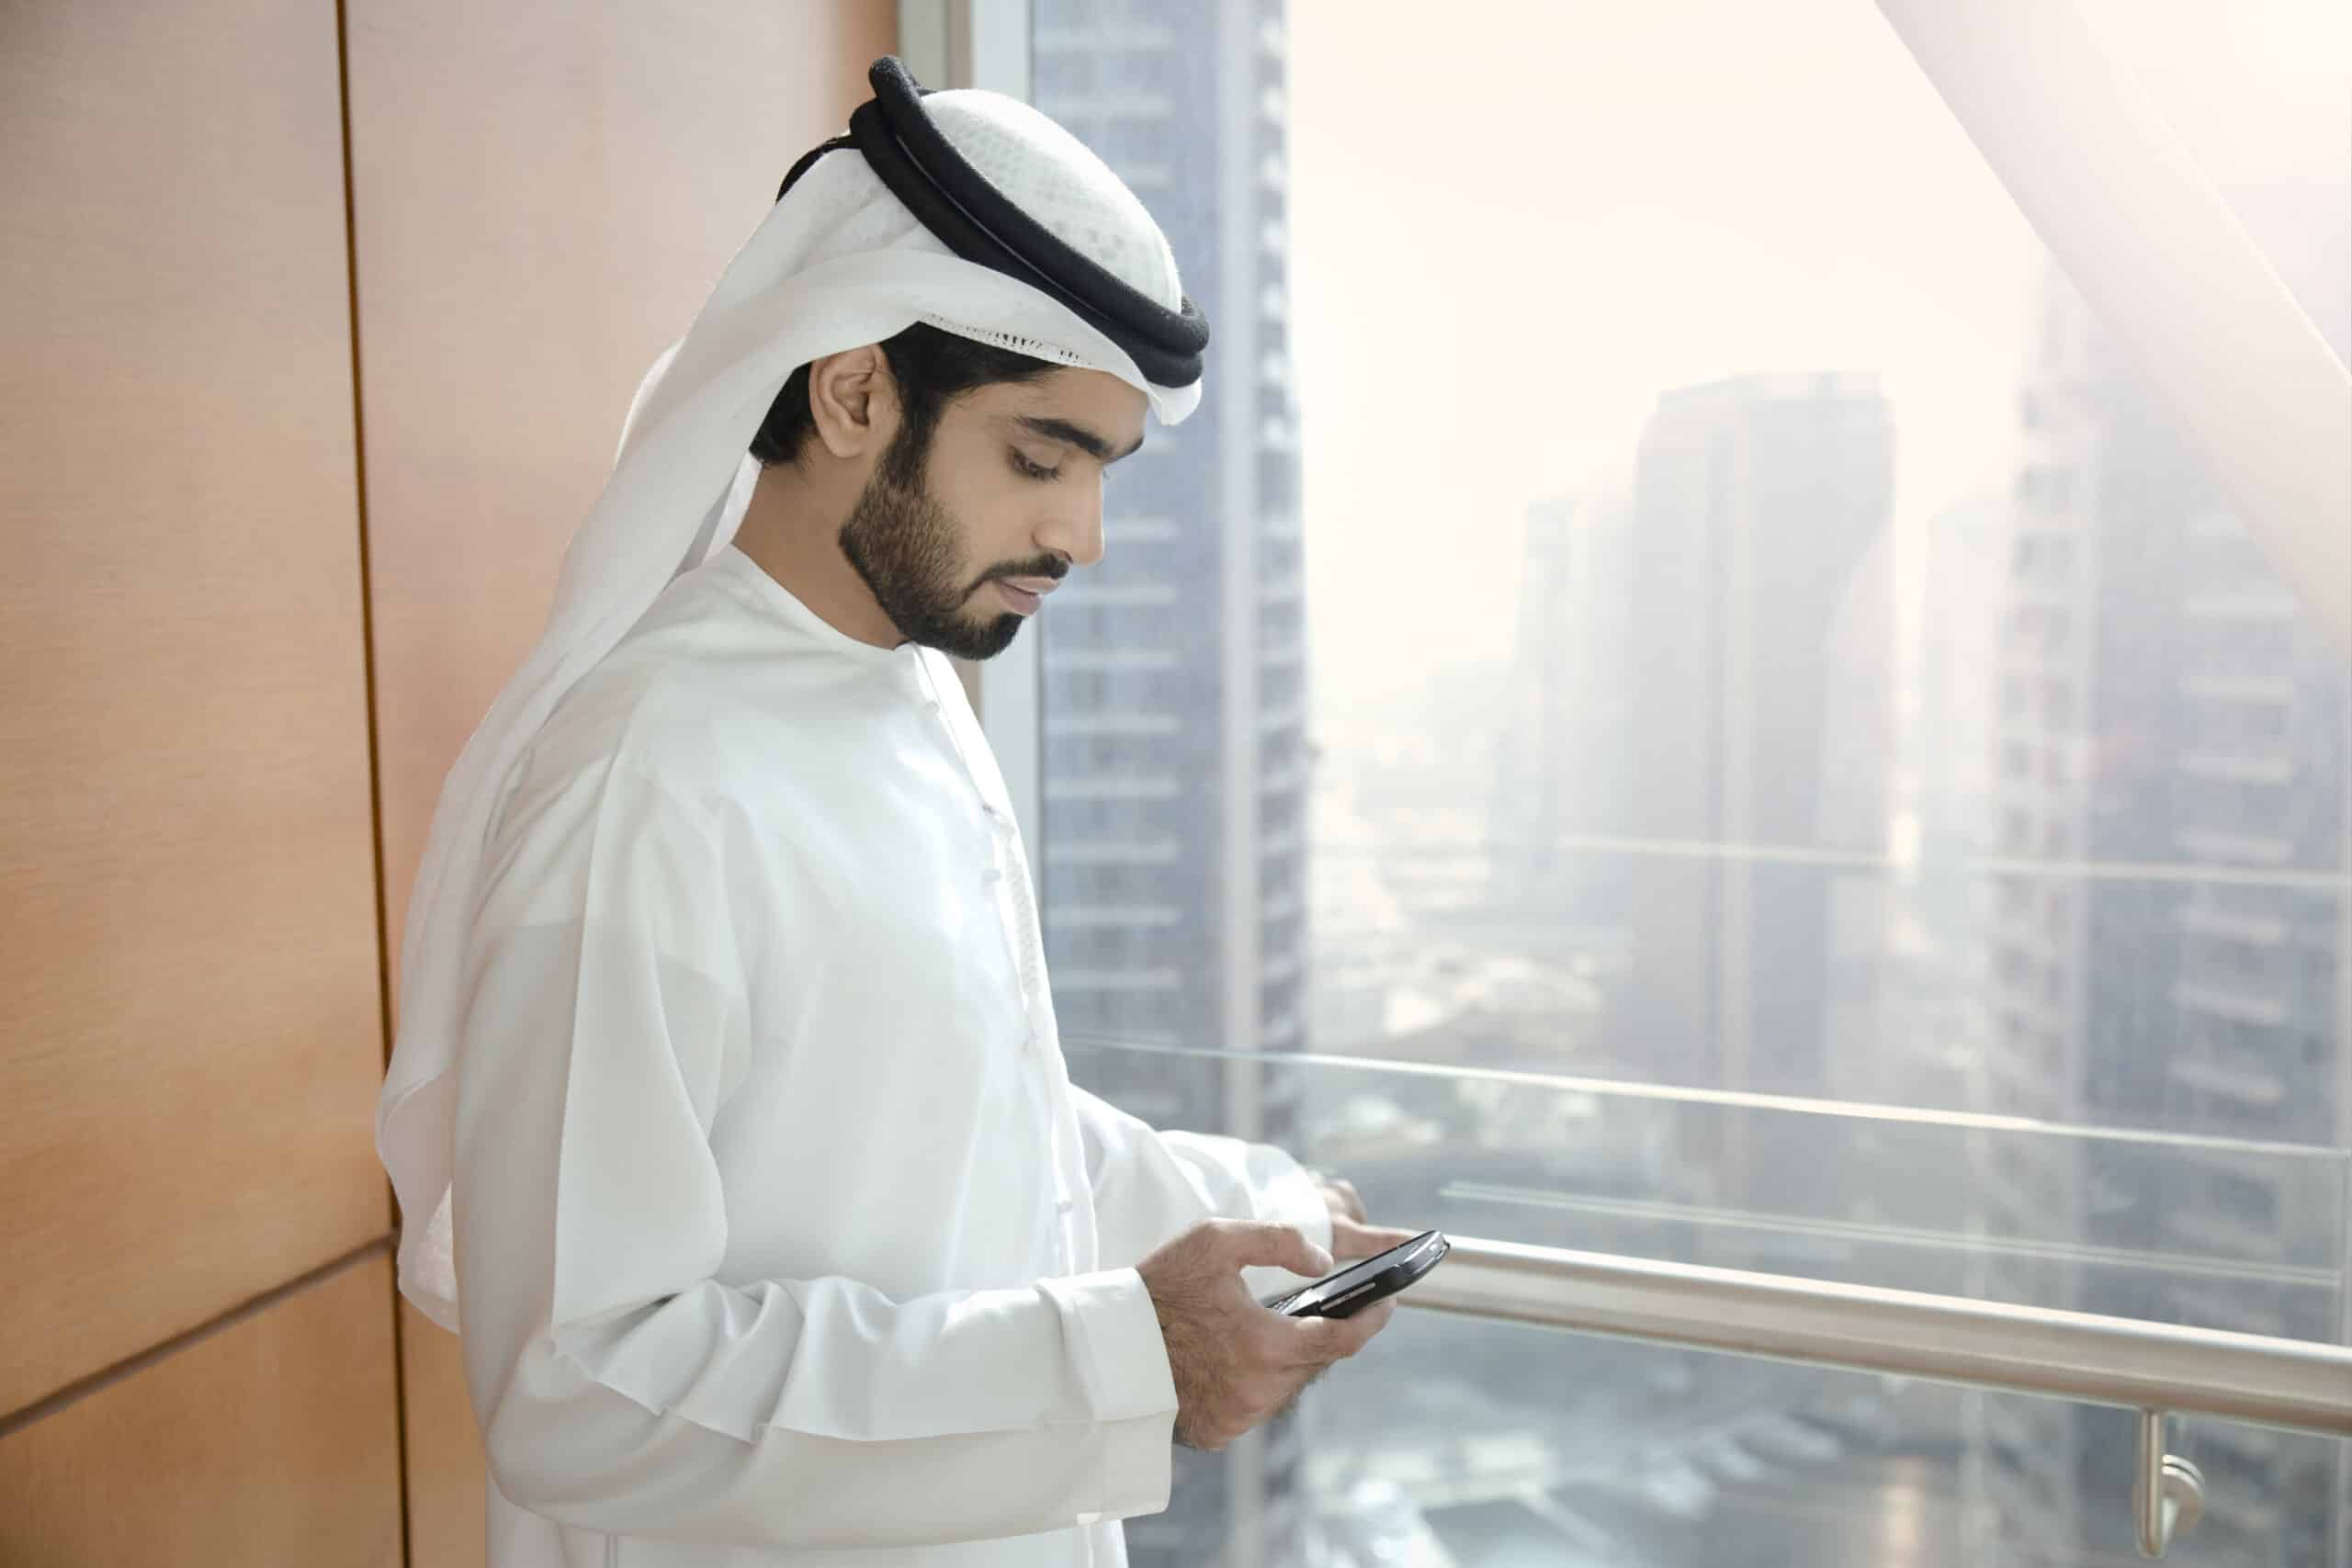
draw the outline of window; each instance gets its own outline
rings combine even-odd
[[[1145,194],[1216,333],[1201,413],[1121,477],[1093,594],[1043,615],[1046,936],[1075,1077],[1154,1119],[1276,1140],[1351,1176],[1387,1217],[1485,1235],[2277,1332],[2339,1332],[2352,1172],[2326,1139],[2341,1119],[2347,682],[2183,438],[1871,7],[1504,4],[1370,26],[1350,7],[1033,1],[1041,107],[1137,107],[1071,123],[1113,165],[1179,172]],[[1806,1518],[1862,1514],[1872,1563],[2120,1561],[2120,1503],[2075,1484],[2129,1447],[2121,1417],[1410,1315],[1302,1404],[1295,1459],[1191,1463],[1136,1568],[1213,1561],[1245,1506],[1283,1522],[1259,1541],[1266,1568],[1385,1562],[1360,1523],[1376,1510],[1462,1561],[1829,1561]],[[2321,7],[2087,1],[2340,352],[2352,345],[2343,110]],[[2210,1525],[2316,1562],[2339,1528],[2331,1449],[2283,1438],[2208,1504]],[[1476,396],[1415,396],[1430,363],[1479,367]],[[1125,775],[1163,781],[1150,817],[1100,792]],[[1523,62],[1543,93],[1497,90],[1496,59]],[[1177,531],[1123,546],[1122,512]],[[1178,661],[1145,673],[1115,659],[1146,644]],[[1179,911],[1166,927],[1115,922],[1143,907]],[[2225,1049],[2242,1028],[2296,1049]]]

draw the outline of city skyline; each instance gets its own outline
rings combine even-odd
[[[2228,530],[2183,499],[2199,461],[2156,418],[2119,434],[2128,367],[2094,398],[2046,348],[2055,320],[2043,250],[1874,13],[1823,14],[1805,32],[1736,9],[1585,17],[1541,96],[1496,95],[1458,36],[1333,25],[1331,12],[1225,0],[1201,37],[1138,6],[1037,12],[1038,97],[1139,186],[1221,334],[1203,416],[1110,487],[1108,563],[1043,633],[1046,918],[1079,1077],[1159,1121],[1269,1137],[1353,1175],[1377,1213],[1511,1240],[2210,1324],[2221,1270],[2256,1266],[2280,1300],[2346,1302],[2341,1198],[2273,1227],[2279,1259],[2245,1261],[2214,1225],[2293,1208],[2301,1124],[2264,1124],[2253,1156],[2178,1152],[2198,1109],[2143,1091],[2177,1070],[2181,977],[2281,911],[2223,908],[2185,942],[2170,890],[2222,854],[2171,842],[2170,791],[2213,771],[2148,716],[2245,703],[2132,650],[2190,609],[2154,564],[2042,538],[2065,515],[2214,553]],[[1431,1564],[1679,1562],[1735,1539],[1837,1568],[1973,1568],[1990,1545],[2077,1568],[2119,1540],[2110,1420],[2062,1406],[1596,1344],[1534,1348],[1491,1326],[1407,1322],[1261,1448],[1182,1466],[1176,1507],[1131,1531],[1139,1564],[1363,1568],[1403,1540]],[[2267,144],[2188,118],[2244,218],[2308,301],[2348,269],[2342,203],[2300,201]],[[2290,1508],[2306,1538],[2348,1514],[2302,1444],[2188,1438],[2232,1477],[2211,1533],[2234,1568],[2280,1568],[2259,1521]],[[2057,740],[2015,730],[2012,665],[2085,657],[2098,629],[2106,665],[2030,671],[2030,702],[2070,682]],[[1411,1070],[1252,1066],[1182,1052],[1198,1045],[1329,1052]],[[2019,591],[2073,572],[2072,645],[2018,616]],[[2091,830],[2119,757],[2142,772],[2139,838]],[[2215,779],[2269,758],[2272,730],[2229,730]],[[1544,1076],[1702,1091],[1687,1100],[1544,1085]],[[2047,808],[2019,838],[2007,815],[2022,765]],[[1355,1540],[1351,1517],[1370,1498],[1403,1533]],[[1511,143],[1570,150],[1547,164],[1469,151]],[[2236,1068],[2208,1048],[2188,1071],[2200,1084]],[[1816,1528],[1789,1505],[1835,1494]],[[1396,243],[1400,209],[1430,243]]]
[[[2145,402],[2063,282],[2045,280],[2033,327],[2050,347],[2005,404],[2027,435],[2019,468],[2001,494],[1966,498],[1938,521],[1953,646],[2000,657],[1958,669],[1940,660],[1923,723],[1863,742],[1891,768],[1898,743],[1922,840],[1916,877],[1864,870],[1847,920],[1789,921],[1835,868],[1800,865],[1773,907],[1788,952],[1775,967],[1777,1082],[1712,1061],[1511,1056],[1508,1018],[1476,1012],[1354,1054],[1639,1077],[2026,1116],[2050,1132],[1989,1150],[1911,1133],[1907,1156],[1885,1143],[1831,1144],[1798,1117],[1762,1139],[1745,1115],[1702,1111],[1674,1138],[1702,1179],[1643,1173],[1668,1194],[1635,1228],[1566,1230],[1555,1243],[1817,1274],[1823,1235],[1903,1235],[1910,1249],[1829,1269],[1833,1277],[2272,1333],[2328,1336],[2342,1303],[2346,1220],[2323,1166],[2301,1171],[2291,1148],[2341,1146],[2346,1134],[2325,963],[2342,943],[2325,893],[2178,883],[2018,875],[1998,865],[2147,865],[2267,863],[2254,836],[2303,824],[2284,868],[2325,873],[2340,831],[2345,694],[2251,542],[2208,494],[2195,457]],[[1318,953],[1358,1019],[1382,1015],[1361,994],[1367,975],[1398,989],[1417,980],[1409,946],[1444,931],[1514,938],[1433,905],[1418,923],[1399,874],[1450,864],[1489,876],[1496,910],[1520,909],[1524,948],[1586,883],[1567,875],[1530,897],[1521,844],[1445,837],[1463,787],[1445,769],[1483,724],[1566,701],[1559,734],[1533,758],[1498,751],[1500,769],[1559,782],[1579,750],[1669,724],[1675,736],[1632,746],[1635,814],[1677,808],[1655,781],[1686,777],[1712,800],[1721,779],[1767,776],[1719,755],[1678,770],[1669,750],[1723,749],[1718,720],[1689,728],[1665,638],[1713,646],[1719,608],[1637,629],[1618,671],[1671,716],[1594,716],[1590,680],[1494,705],[1398,709],[1382,761],[1348,758],[1356,790],[1325,818],[1348,829],[1317,880],[1406,915],[1327,936],[1376,945]],[[2123,1547],[2125,1525],[2100,1498],[2129,1485],[2112,1413],[1975,1395],[1911,1400],[1903,1427],[1953,1468],[1928,1497],[1948,1539],[1901,1562],[1973,1563],[1980,1549],[2068,1568]],[[1625,842],[1873,841],[1867,823],[1795,820],[1837,796],[1823,666],[1787,663],[1792,637],[1869,651],[1885,634],[1852,615],[1841,575],[1806,562],[1825,597],[1772,635],[1773,704],[1793,756],[1770,772],[1809,786],[1776,808],[1780,820],[1633,820]],[[2195,1449],[2231,1485],[2209,1508],[2212,1560],[2257,1568],[2301,1562],[2350,1511],[2324,1449],[2208,1425]],[[1597,570],[1623,519],[1555,502],[1531,525],[1528,581],[1567,587],[1516,623],[1522,643],[1623,592],[1634,627],[1664,603],[1737,601],[1705,558]],[[1632,520],[1702,541],[1730,526],[1767,547],[1804,513],[1760,513],[1707,475],[1771,473],[1720,434],[1777,395],[1804,403],[1804,380],[1758,377],[1688,389],[1662,401],[1659,420],[1689,431],[1677,471],[1690,520],[1646,503]],[[1457,1185],[1494,1163],[1497,1134],[1536,1161],[1572,1123],[1490,1118],[1476,1152],[1426,1096],[1378,1116],[1360,1091],[1317,1125],[1411,1172],[1443,1166]],[[1724,893],[1693,886],[1654,903],[1699,922],[1678,946],[1634,924],[1632,985],[1699,1008],[1679,1021],[1609,1030],[1618,1043],[1707,1045],[1721,1012],[1699,954],[1721,946]],[[2058,1130],[2100,1121],[2267,1138],[2280,1156],[2084,1141]],[[1736,1226],[1782,1214],[1790,1251],[1775,1257],[1770,1234],[1678,1240],[1657,1219],[1730,1206]],[[1840,1061],[1826,1005],[1860,964],[1853,1037],[1917,1059]],[[1608,1161],[1533,1179],[1572,1214],[1626,1175]],[[2245,1055],[2264,1023],[2315,1032],[2300,1066],[2258,1069]],[[1723,860],[1635,860],[1643,880],[1723,878]],[[1834,447],[1782,418],[1780,437],[1801,463],[1834,463]],[[1860,502],[1863,536],[1879,525],[1865,485],[1811,486],[1814,495]],[[2289,791],[2300,808],[2250,807],[2230,791]],[[2245,943],[2278,948],[2289,968],[2246,970]],[[2220,1270],[2265,1270],[2264,1280],[2217,1291]],[[2240,1104],[2219,1122],[2199,1110],[2199,1096]],[[1734,680],[1728,663],[1698,672],[1701,687]],[[1556,679],[1576,672],[1548,652],[1535,660]],[[2195,1049],[2176,1022],[2210,1021]],[[1852,1487],[1851,1508],[1894,1502]]]
[[[1624,488],[1640,428],[1666,389],[1756,372],[1875,373],[1905,431],[1894,478],[1897,621],[1906,659],[1920,638],[1927,528],[1945,506],[2009,481],[2018,456],[2007,400],[2024,369],[2040,243],[1892,33],[1871,8],[1663,6],[1575,14],[1513,0],[1492,9],[1489,26],[1543,64],[1541,93],[1499,79],[1481,33],[1373,24],[1363,8],[1293,8],[1291,229],[1310,598],[1316,606],[1316,710],[1326,717],[1371,713],[1414,692],[1424,644],[1442,629],[1448,660],[1503,665],[1525,509],[1545,497]],[[2352,31],[2342,14],[2300,0],[2223,7],[2097,0],[2085,7],[2316,315],[2335,307],[2301,255],[2311,224],[2288,191],[2343,181],[2352,92],[2319,41]],[[1481,155],[1442,130],[1475,123],[1496,145],[1546,150],[1536,184],[1526,158]],[[1398,243],[1398,213],[1426,243]]]

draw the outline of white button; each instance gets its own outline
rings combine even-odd
[[[1002,875],[1001,868],[992,864],[983,871],[983,879],[985,883],[993,884],[1000,880]]]
[[[1057,1213],[1066,1214],[1074,1209],[1074,1200],[1067,1198],[1060,1198],[1056,1201],[1056,1209]]]

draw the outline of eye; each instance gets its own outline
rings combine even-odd
[[[1059,468],[1047,468],[1032,461],[1017,448],[1008,448],[1009,456],[1015,471],[1029,479],[1049,481],[1057,479],[1060,473]]]

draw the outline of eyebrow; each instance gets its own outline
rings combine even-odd
[[[1111,443],[1102,435],[1081,425],[1062,419],[1021,415],[1016,422],[1029,433],[1038,437],[1075,446],[1097,460],[1113,463],[1133,455],[1142,447],[1145,440],[1140,435],[1132,446],[1114,456]]]

